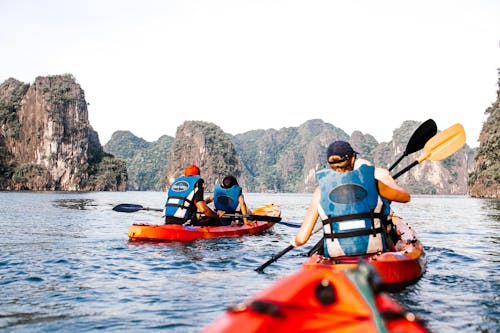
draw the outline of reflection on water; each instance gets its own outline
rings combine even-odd
[[[53,201],[53,205],[56,207],[71,209],[84,210],[88,209],[91,207],[95,207],[97,206],[94,200],[92,199],[58,199]]]

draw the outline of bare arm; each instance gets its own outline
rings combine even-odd
[[[209,204],[209,203],[213,202],[214,198],[214,194],[212,193],[211,195],[204,199],[205,203]]]
[[[238,201],[239,199],[239,205],[241,212],[244,216],[246,216],[248,211],[247,209],[246,202],[245,202],[243,194],[241,193],[239,196]],[[244,224],[248,224],[248,220],[247,217],[244,217],[243,220]]]
[[[319,202],[320,196],[320,191],[318,186],[315,191],[308,210],[304,218],[303,222],[296,235],[292,238],[291,243],[295,247],[302,246],[308,241],[312,233],[314,227],[319,216],[318,209]]]
[[[209,207],[207,205],[205,201],[196,201],[196,205],[198,212],[200,212],[206,216],[212,218],[214,218],[218,219],[218,215]]]
[[[410,194],[404,189],[398,185],[386,169],[376,168],[375,177],[378,181],[378,190],[380,195],[385,198],[392,201],[401,202],[409,202],[411,198]]]

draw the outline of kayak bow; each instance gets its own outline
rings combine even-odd
[[[292,332],[361,332],[365,333],[380,332],[428,332],[424,325],[413,314],[408,312],[385,293],[380,292],[377,274],[369,264],[362,264],[356,267],[334,266],[330,268],[320,267],[316,269],[302,269],[280,280],[241,305],[231,307],[227,312],[204,329],[201,333],[226,332],[252,333],[257,332],[287,333]]]

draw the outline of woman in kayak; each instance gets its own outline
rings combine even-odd
[[[230,214],[239,213],[243,215],[243,223],[248,225],[249,224],[247,217],[247,206],[242,191],[242,189],[239,185],[236,178],[232,175],[226,175],[222,181],[222,184],[216,184],[214,188],[214,193],[205,199],[206,203],[214,202],[215,209],[219,217],[221,217],[223,225],[229,225],[235,219],[231,218],[223,218],[223,214]]]
[[[217,214],[207,205],[203,199],[204,195],[204,181],[200,176],[200,170],[195,164],[185,167],[184,175],[176,179],[169,188],[164,212],[166,224],[181,224],[204,225],[220,225],[222,224]]]
[[[353,150],[350,144],[344,141],[335,141],[328,146],[327,153],[328,161],[330,168],[319,170],[316,174],[319,186],[315,190],[309,209],[297,234],[291,240],[291,245],[297,247],[306,243],[310,237],[317,220],[321,216],[324,231],[323,244],[323,254],[328,257],[359,255],[381,252],[388,249],[388,243],[385,226],[389,221],[390,210],[389,201],[404,202],[410,201],[410,194],[397,184],[386,169],[376,168],[366,163],[356,163],[357,152]]]

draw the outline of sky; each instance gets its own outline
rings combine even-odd
[[[0,0],[0,83],[11,77],[30,84],[39,76],[72,74],[85,92],[90,123],[104,145],[115,131],[127,130],[151,143],[163,135],[175,136],[176,128],[188,120],[199,120],[214,123],[224,131],[234,135],[257,129],[296,127],[311,119],[320,119],[342,129],[349,135],[356,130],[373,135],[378,142],[390,141],[394,130],[406,120],[424,121],[432,117],[441,131],[459,122],[464,125],[469,146],[476,147],[485,116],[484,111],[496,100],[500,62],[500,1],[494,0],[325,0],[140,0]]]

